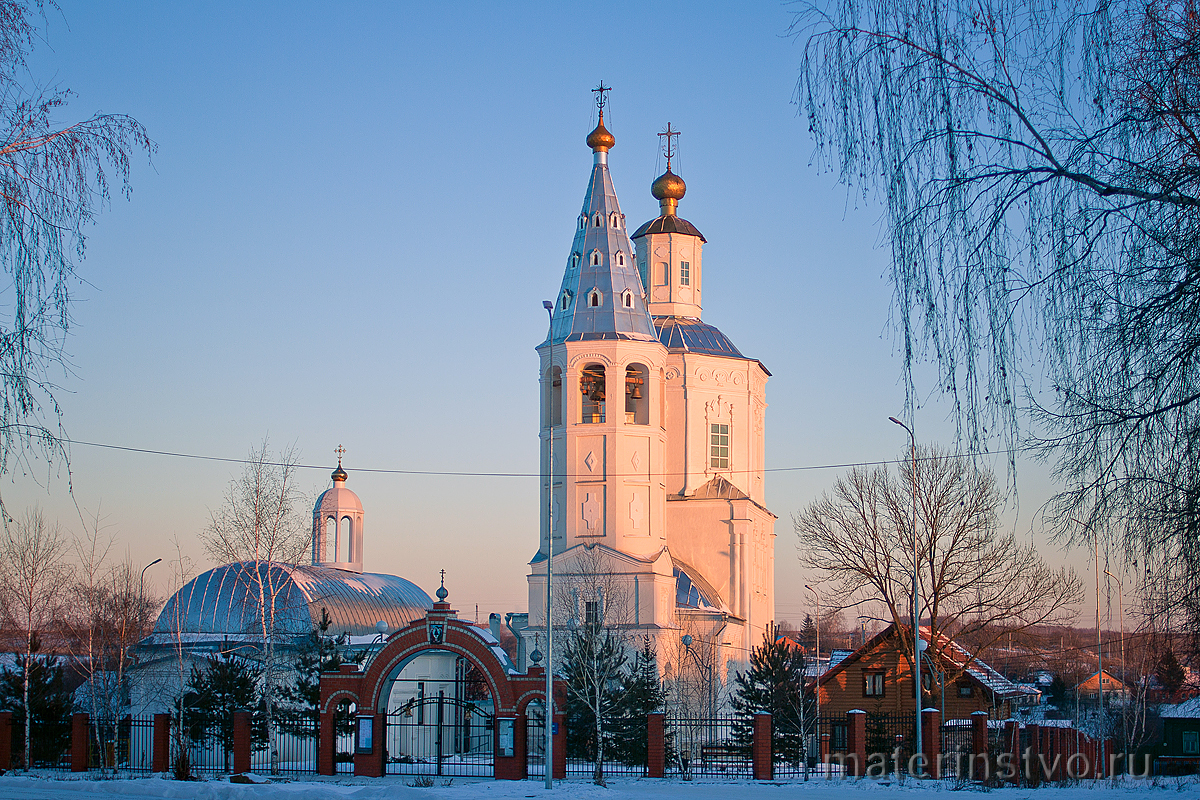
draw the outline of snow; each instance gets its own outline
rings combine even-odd
[[[539,781],[501,781],[469,778],[437,779],[431,788],[410,787],[413,777],[312,779],[268,783],[263,776],[253,776],[261,785],[231,784],[224,780],[181,782],[160,778],[97,781],[63,776],[33,777],[12,774],[0,777],[0,800],[110,800],[121,797],[161,797],[185,800],[373,800],[387,798],[441,800],[500,800],[531,798],[546,800],[680,800],[729,800],[733,798],[752,800],[916,800],[912,797],[951,792],[954,786],[952,782],[876,780],[829,780],[760,782],[746,781],[691,781],[618,778],[610,779],[608,788],[597,787],[585,780],[560,781],[548,792]],[[1071,787],[999,790],[1002,800],[1130,800],[1151,790],[1162,791],[1162,800],[1172,797],[1200,798],[1200,785],[1195,778],[1161,778],[1152,781],[1128,779],[1117,783],[1086,781]]]

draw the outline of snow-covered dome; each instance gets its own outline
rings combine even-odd
[[[331,619],[330,634],[375,635],[377,622],[384,621],[392,632],[422,617],[432,605],[432,599],[416,585],[395,575],[356,573],[324,566],[275,564],[268,567],[264,562],[245,561],[219,566],[191,580],[168,600],[156,623],[154,634],[228,636],[261,635],[260,582],[267,596],[275,595],[276,630],[285,635],[305,635],[317,627],[323,607]]]

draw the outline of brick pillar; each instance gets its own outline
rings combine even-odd
[[[1108,739],[1106,742],[1105,753],[1104,774],[1108,777],[1112,777],[1117,772],[1113,770],[1114,765],[1119,771],[1123,765],[1123,761],[1118,761],[1114,764],[1112,756],[1118,752],[1117,744],[1115,739]]]
[[[1039,756],[1044,752],[1042,744],[1042,730],[1039,724],[1029,724],[1027,728],[1029,735],[1029,759],[1022,762],[1022,770],[1030,786],[1038,786],[1045,777],[1042,772]]]
[[[663,778],[665,774],[665,747],[664,714],[660,712],[648,714],[647,725],[647,776],[651,778]]]
[[[936,778],[941,778],[939,756],[942,750],[941,712],[935,708],[922,709],[922,733],[921,752],[925,758],[925,769],[924,774]]]
[[[827,733],[822,733],[819,737],[819,760],[822,765],[822,770],[827,773],[828,769],[827,765],[829,760],[831,734]]]
[[[317,774],[331,776],[336,774],[336,740],[335,719],[334,712],[320,713],[318,720],[319,724],[317,761]]]
[[[164,773],[170,771],[170,714],[161,713],[153,715],[152,762],[152,773]]]
[[[855,777],[864,777],[866,768],[866,712],[861,710],[852,710],[847,713],[847,744],[846,761],[850,768],[849,774]]]
[[[519,714],[515,717],[514,726],[514,758],[516,759],[514,769],[518,780],[528,779],[528,755],[527,751],[528,743],[527,718],[524,714]]]
[[[972,744],[968,763],[965,767],[967,774],[982,780],[987,774],[990,769],[988,715],[987,711],[975,711],[970,715],[972,734]]]
[[[72,715],[71,745],[70,754],[72,772],[83,772],[88,770],[88,743],[89,721],[87,713],[77,713]]]
[[[251,749],[250,722],[250,713],[243,711],[233,712],[233,773],[245,773],[250,771],[251,765],[250,753]]]
[[[1020,747],[1020,726],[1017,720],[1010,719],[1005,722],[1004,731],[1004,749],[1010,756],[1013,774],[1009,781],[1015,784],[1019,784],[1021,776]]]
[[[518,757],[518,721],[523,725],[524,717],[517,718],[510,713],[503,715],[497,715],[494,722],[495,729],[493,733],[494,751],[494,777],[499,780],[520,780],[524,778],[524,759]],[[512,755],[504,755],[500,733],[502,729],[511,724],[513,737],[512,746]]]
[[[13,712],[6,711],[0,713],[0,769],[9,770],[12,764],[12,740]]]
[[[566,778],[566,734],[565,715],[557,713],[552,716],[557,732],[553,734],[553,779],[560,780]]]
[[[373,714],[372,747],[369,752],[358,752],[357,747],[354,756],[354,776],[381,777],[385,774],[385,756],[386,715],[382,713]]]
[[[771,780],[773,776],[772,719],[769,713],[756,713],[754,716],[752,742],[752,762],[753,776],[755,780]]]

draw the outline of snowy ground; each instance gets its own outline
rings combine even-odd
[[[430,788],[411,787],[412,776],[373,779],[337,778],[243,785],[220,780],[184,783],[158,778],[98,781],[51,777],[10,776],[0,776],[0,800],[109,800],[116,797],[157,797],[190,800],[371,800],[387,798],[406,800],[502,800],[531,798],[573,800],[679,799],[696,800],[781,800],[793,798],[803,800],[905,800],[915,795],[954,792],[952,783],[931,782],[919,783],[886,780],[785,782],[715,782],[613,778],[607,790],[584,780],[558,782],[550,792],[539,782],[456,778],[446,787],[441,779]],[[1133,800],[1134,796],[1158,795],[1164,800],[1177,797],[1200,798],[1200,783],[1192,778],[1162,778],[1150,781],[1130,780],[1115,785],[1086,781],[1075,786],[992,790],[994,800]]]

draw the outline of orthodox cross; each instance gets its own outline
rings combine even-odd
[[[604,85],[602,80],[599,85],[591,91],[597,95],[596,100],[598,109],[602,112],[607,102],[606,93],[610,91],[612,87]]]
[[[444,578],[446,573],[447,572],[443,569],[440,570],[441,582],[441,586],[444,587]]]
[[[675,138],[679,136],[681,132],[672,129],[669,121],[664,131],[657,134],[660,137],[665,137],[664,149],[664,153],[667,159],[667,169],[670,170],[670,166],[671,160],[675,154]]]
[[[338,458],[338,466],[341,467],[342,457],[347,451],[340,443],[334,451]]]

